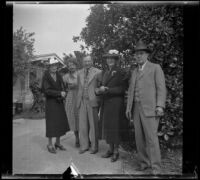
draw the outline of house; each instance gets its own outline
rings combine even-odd
[[[29,87],[30,85],[30,81],[34,78],[38,80],[41,84],[41,82],[43,74],[47,67],[47,63],[56,61],[60,63],[58,68],[62,68],[66,66],[65,65],[62,59],[55,53],[50,53],[52,54],[45,54],[34,56],[33,60],[32,58],[31,61],[31,65],[27,72],[25,76],[25,78],[19,77],[13,85],[13,102],[14,104],[18,103],[22,104],[23,109],[27,109],[32,105],[33,101],[33,96],[31,92]]]

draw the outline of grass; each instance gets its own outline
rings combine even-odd
[[[162,165],[162,174],[170,175],[170,174],[174,175],[178,175],[182,174],[182,137],[179,138],[175,137],[177,138],[172,138],[169,144],[168,148],[163,148],[165,147],[160,146],[161,150],[161,154],[162,162],[161,167]],[[131,133],[130,136],[130,140],[127,142],[123,142],[121,145],[121,146],[124,151],[123,155],[122,153],[122,158],[124,166],[124,168],[127,174],[132,174],[137,165],[137,162],[136,145],[134,140],[135,138],[133,133]],[[149,172],[145,173],[145,172],[141,174],[149,174],[147,173]],[[175,144],[172,146],[170,146],[170,144]]]
[[[163,173],[166,174],[181,174],[182,172],[182,149],[173,149],[175,150],[167,151],[162,151],[162,165]]]
[[[170,151],[166,150],[161,150],[162,164],[161,163],[162,173],[164,175],[181,175],[182,173],[182,150],[181,148],[177,148],[175,149]],[[133,174],[134,171],[134,174],[147,174],[150,172],[135,172],[135,170],[133,169],[137,168],[138,163],[137,159],[137,155],[135,150],[132,151],[127,153],[123,153],[121,157],[123,161],[123,165],[125,172],[125,174]]]
[[[44,119],[45,117],[45,112],[36,112],[28,111],[29,110],[25,111],[19,114],[14,115],[13,117],[14,121],[16,119],[24,118],[25,119],[36,119],[34,120]]]

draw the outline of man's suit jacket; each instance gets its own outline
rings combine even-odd
[[[97,77],[100,72],[101,74],[101,70],[97,69],[98,68],[91,67],[90,71],[89,69],[88,80],[88,88],[89,102],[90,106],[95,107],[99,106],[99,100],[97,96],[95,94],[95,90],[97,87]],[[78,109],[80,107],[81,101],[83,97],[84,87],[84,79],[85,74],[84,69],[83,69],[78,72],[78,90],[77,105]]]
[[[155,111],[157,106],[165,108],[166,95],[166,91],[165,80],[164,74],[159,64],[152,63],[148,61],[147,61],[146,65],[145,65],[141,75],[140,75],[138,79],[139,93],[141,104],[143,108],[145,116],[156,116]],[[132,111],[134,99],[135,89],[135,85],[137,73],[137,68],[133,70],[128,92],[127,109],[128,110]]]

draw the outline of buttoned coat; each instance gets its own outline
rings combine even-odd
[[[165,80],[164,74],[159,64],[152,63],[148,61],[147,62],[141,74],[138,79],[139,95],[139,96],[141,103],[145,116],[149,117],[157,115],[155,113],[155,111],[157,106],[165,108],[166,95],[166,91]],[[127,104],[127,111],[132,111],[133,107],[135,88],[137,73],[138,69],[137,68],[133,70],[132,75],[129,86]]]
[[[102,82],[100,85],[108,87],[108,89],[104,94],[100,94],[101,99],[100,114],[100,121],[99,126],[100,130],[99,133],[100,139],[105,139],[108,144],[113,143],[118,145],[121,141],[128,140],[126,135],[128,134],[128,120],[126,119],[125,112],[126,108],[125,101],[125,91],[127,90],[128,86],[128,82],[126,78],[125,77],[125,72],[121,69],[119,67],[115,67],[110,71],[112,72],[106,71],[102,75]]]
[[[63,135],[68,131],[69,131],[69,127],[65,110],[64,105],[63,99],[61,96],[61,91],[65,91],[65,86],[63,82],[62,78],[57,72],[56,75],[56,81],[52,78],[48,70],[44,74],[42,81],[42,89],[45,96],[45,110],[46,130],[46,137],[59,137]]]
[[[97,78],[99,73],[102,71],[94,67],[91,67],[89,71],[88,78],[88,91],[89,99],[89,103],[91,107],[95,107],[99,106],[99,98],[96,96],[95,91],[96,87],[97,89]],[[81,69],[78,73],[78,88],[77,103],[77,107],[80,108],[81,101],[83,97],[84,87],[84,75],[85,77],[84,69]]]

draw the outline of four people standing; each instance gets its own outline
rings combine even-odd
[[[155,175],[160,172],[161,159],[159,143],[157,132],[158,127],[159,123],[159,117],[163,115],[163,111],[165,107],[166,94],[165,79],[164,74],[160,66],[160,65],[149,62],[148,58],[150,51],[142,41],[139,41],[135,49],[135,57],[139,67],[132,72],[132,76],[130,82],[128,93],[128,98],[127,105],[126,114],[129,119],[133,119],[135,130],[135,137],[138,154],[139,160],[139,165],[138,170],[142,171],[150,168]]]

